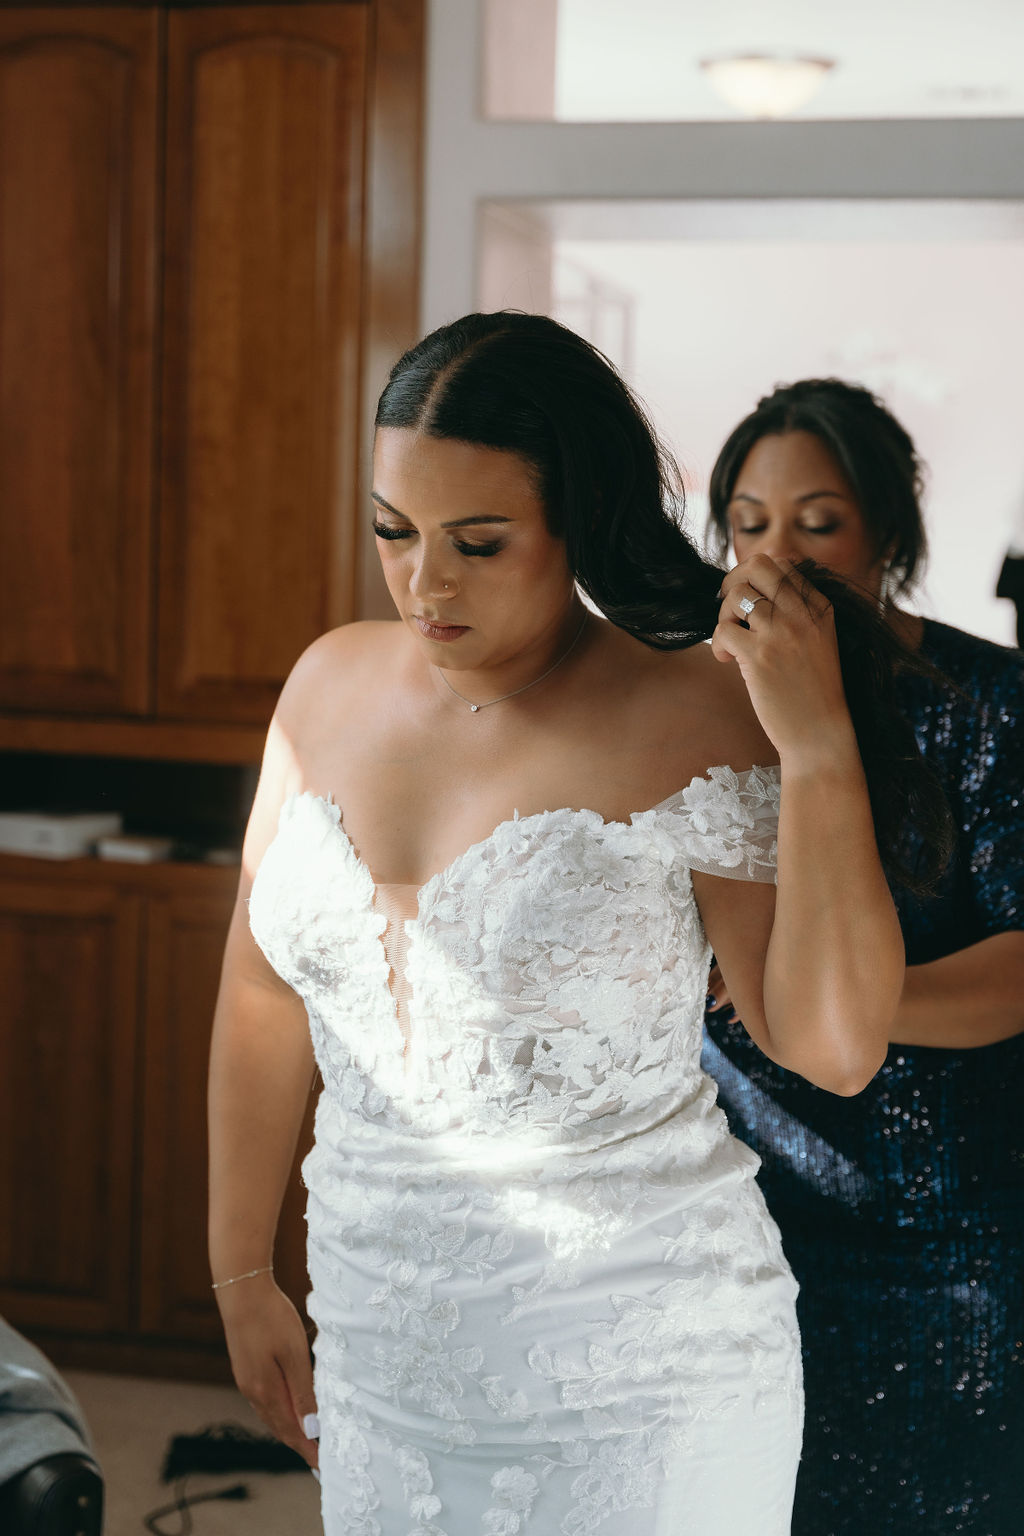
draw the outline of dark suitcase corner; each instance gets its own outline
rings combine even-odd
[[[89,1457],[75,1453],[65,1453],[44,1458],[0,1487],[0,1531],[5,1536],[101,1536],[103,1515],[103,1482],[98,1467]]]

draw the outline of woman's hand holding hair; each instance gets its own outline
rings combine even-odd
[[[845,697],[833,611],[830,601],[787,560],[759,553],[738,564],[724,579],[719,621],[712,638],[712,651],[719,661],[737,663],[759,722],[784,762],[795,758],[801,766],[835,765],[845,757],[859,768],[857,745]]]
[[[759,724],[779,754],[782,785],[778,838],[778,885],[759,988],[752,986],[740,931],[741,904],[704,891],[702,911],[709,938],[725,972],[725,988],[740,1000],[740,1013],[750,1033],[772,1059],[834,1093],[860,1092],[883,1062],[903,982],[903,942],[878,852],[867,781],[845,691],[832,602],[789,561],[757,554],[737,566],[723,581],[720,617],[711,642],[717,659],[738,664]],[[746,913],[746,926],[752,933],[755,914]]]
[[[293,1304],[267,1273],[216,1293],[236,1384],[273,1435],[294,1450],[314,1469],[318,1466],[318,1442],[306,1434],[303,1422],[316,1413],[312,1368],[306,1331]]]

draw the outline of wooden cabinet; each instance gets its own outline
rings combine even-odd
[[[158,17],[154,11],[0,10],[0,615],[0,708],[90,712],[142,712],[149,704],[154,351],[158,136]]]
[[[141,906],[139,895],[98,882],[78,884],[0,877],[0,995],[4,999],[0,1038],[0,1143],[5,1176],[0,1185],[0,1312],[23,1326],[67,1328],[91,1333],[122,1330],[129,1318],[132,1283],[133,1180]]]
[[[81,861],[52,872],[38,862],[0,856],[0,1113],[0,1150],[7,1177],[0,1185],[0,1314],[42,1339],[58,1359],[70,1344],[78,1364],[121,1359],[126,1366],[166,1369],[184,1346],[195,1346],[186,1369],[205,1351],[213,1374],[223,1374],[223,1338],[211,1290],[206,1252],[207,1154],[205,1085],[209,1040],[223,945],[233,903],[234,872],[190,866],[114,867]],[[304,1195],[296,1166],[289,1185],[275,1255],[278,1280],[301,1309],[306,1291]],[[311,1141],[311,1114],[300,1138],[300,1157]]]
[[[168,715],[243,721],[268,718],[283,678],[299,653],[323,630],[353,617],[365,97],[369,7],[350,4],[174,12],[169,17],[165,271],[164,413],[161,547],[159,709]]]
[[[332,4],[0,8],[0,612],[0,709],[229,725],[265,725],[284,677],[303,648],[326,628],[374,612],[378,591],[365,561],[369,537],[355,511],[365,494],[367,412],[387,362],[413,339],[416,305],[422,0],[345,0]]]

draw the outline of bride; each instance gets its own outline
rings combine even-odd
[[[637,403],[603,357],[544,316],[471,315],[430,335],[396,364],[377,410],[372,519],[397,621],[348,625],[319,639],[296,664],[270,729],[224,966],[211,1058],[211,1266],[237,1382],[273,1431],[319,1469],[327,1536],[549,1536],[780,1536],[788,1530],[803,1411],[793,1281],[754,1180],[758,1159],[730,1136],[699,1062],[703,1005],[712,947],[749,1033],[767,1056],[839,1095],[860,1092],[881,1064],[904,973],[900,935],[875,839],[886,845],[915,771],[890,731],[872,616],[828,581],[813,586],[791,563],[757,555],[723,579],[692,550],[671,512],[666,462]],[[272,1253],[278,1210],[314,1068],[322,1077],[314,1148],[306,1161],[315,1383],[301,1321],[273,1280]],[[868,787],[851,714],[869,657],[873,684],[859,713],[877,718]],[[837,626],[862,648],[844,689]]]

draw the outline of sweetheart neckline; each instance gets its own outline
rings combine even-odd
[[[353,861],[365,878],[372,891],[374,911],[379,910],[376,903],[378,893],[396,889],[412,890],[415,894],[417,913],[422,911],[425,893],[452,876],[456,869],[472,855],[479,853],[510,828],[523,826],[546,817],[565,815],[572,817],[596,817],[602,829],[630,829],[636,825],[631,814],[630,821],[604,820],[599,813],[589,808],[561,807],[520,816],[516,814],[501,820],[483,837],[472,842],[443,867],[418,886],[411,882],[381,882],[376,879],[368,863],[358,850],[344,823],[341,805],[329,794],[325,796],[307,790],[289,795],[281,807],[302,799],[307,799],[331,812],[331,824],[340,836]],[[651,808],[651,812],[663,809],[668,801]],[[651,813],[638,811],[637,816]]]
[[[593,808],[564,806],[521,815],[517,813],[500,821],[483,837],[472,842],[443,867],[418,886],[410,882],[377,882],[368,863],[360,853],[344,824],[342,807],[330,791],[325,796],[309,789],[291,792],[282,802],[281,815],[290,804],[306,799],[329,810],[332,826],[337,830],[354,863],[369,884],[372,894],[371,909],[378,911],[376,899],[379,892],[394,889],[414,890],[417,917],[406,921],[419,921],[425,893],[446,879],[470,856],[478,853],[511,827],[520,827],[545,818],[559,816],[596,818],[601,830],[631,830],[637,827],[641,818],[651,817],[667,808],[696,785],[705,785],[713,772],[723,770],[736,773],[727,763],[709,767],[703,775],[694,775],[687,784],[650,808],[629,813],[629,820],[606,819]],[[742,780],[752,773],[777,771],[777,765],[758,764],[735,775]]]

